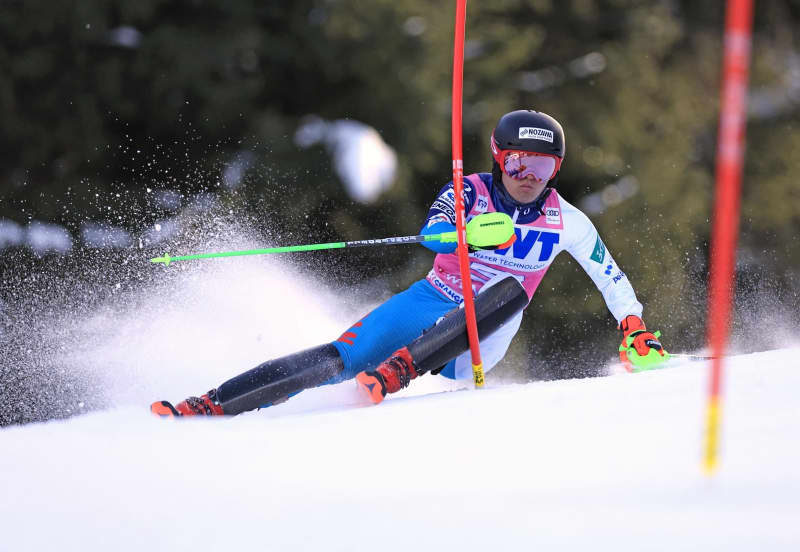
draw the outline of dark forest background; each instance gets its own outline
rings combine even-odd
[[[59,223],[77,237],[85,221],[124,227],[137,234],[176,211],[153,199],[155,190],[186,199],[211,194],[262,231],[272,245],[416,234],[436,191],[450,179],[450,106],[454,3],[417,0],[301,0],[294,2],[174,0],[5,1],[0,2],[0,218],[23,226],[34,220]],[[704,345],[705,293],[717,126],[724,2],[679,0],[497,0],[468,3],[464,106],[465,172],[489,171],[488,137],[498,117],[513,108],[534,108],[555,116],[566,130],[567,150],[558,189],[569,201],[586,209],[642,300],[649,326],[663,330],[665,345],[678,352]],[[735,342],[741,351],[779,346],[784,334],[775,326],[797,322],[800,263],[800,56],[798,50],[800,0],[773,0],[756,4],[737,284]],[[598,291],[567,254],[555,263],[535,297],[512,352],[532,360],[504,370],[526,378],[577,376],[614,354],[620,337]],[[300,149],[292,137],[311,115],[328,120],[351,119],[374,127],[399,156],[393,185],[373,204],[359,204],[347,197],[323,145]],[[433,255],[422,248],[396,248],[389,252],[360,251],[336,257],[337,270],[326,273],[316,255],[292,262],[342,284],[380,278],[393,293],[425,274]],[[30,275],[49,274],[64,285],[70,268],[101,256],[150,254],[132,247],[128,252],[74,250],[68,254],[35,255],[23,246],[0,249],[4,303],[49,286]],[[225,169],[245,158],[243,183],[234,189],[223,185]]]

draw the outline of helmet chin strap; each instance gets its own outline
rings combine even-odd
[[[502,170],[497,162],[493,160],[493,170],[492,172],[494,184],[500,192],[500,196],[503,201],[515,207],[521,211],[530,208],[538,212],[543,214],[543,206],[557,182],[558,174],[549,181],[544,189],[534,201],[527,203],[522,203],[513,198],[504,185],[502,179]]]

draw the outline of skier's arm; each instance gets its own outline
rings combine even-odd
[[[574,241],[568,245],[567,249],[592,279],[602,294],[609,309],[616,319],[624,335],[619,351],[621,360],[626,364],[631,363],[634,371],[652,368],[667,359],[668,355],[658,339],[660,332],[653,333],[647,330],[641,316],[643,310],[627,277],[619,268],[608,251],[591,221],[581,211],[575,211],[573,224],[576,231]]]
[[[440,190],[428,213],[426,220],[421,229],[421,234],[427,235],[456,231],[454,184],[450,182]],[[421,244],[436,253],[453,253],[458,245],[454,242],[445,242],[432,241]],[[475,200],[474,188],[470,186],[464,190],[465,211],[469,212]]]
[[[421,231],[421,235],[430,235],[456,231],[456,225],[445,220],[435,218],[427,220]],[[445,254],[454,252],[457,247],[457,242],[427,241],[429,242],[422,242],[423,246],[437,253],[441,253]]]
[[[581,212],[576,210],[571,213],[570,227],[573,231],[574,238],[567,245],[566,249],[581,266],[593,281],[602,295],[609,310],[619,324],[629,315],[641,317],[643,308],[637,299],[634,291],[627,277],[617,265],[610,253],[605,246],[591,221]]]

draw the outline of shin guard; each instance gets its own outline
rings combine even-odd
[[[266,362],[225,382],[217,388],[217,398],[226,415],[234,415],[261,407],[281,402],[290,396],[303,390],[320,385],[341,372],[345,368],[336,346],[329,343]]]
[[[465,311],[462,307],[449,312],[438,324],[428,330],[407,346],[419,375],[442,367],[451,360],[469,349],[469,345],[466,327]],[[528,303],[528,297],[520,283],[514,277],[508,277],[493,285],[475,297],[475,306],[479,338],[488,337],[525,307]]]

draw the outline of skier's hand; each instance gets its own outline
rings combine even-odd
[[[468,248],[470,252],[481,250],[491,250],[505,248],[509,247],[516,239],[513,222],[507,214],[498,212],[478,214],[468,222],[466,227]]]
[[[621,362],[631,364],[634,371],[639,371],[652,369],[669,358],[669,354],[664,349],[658,338],[662,335],[658,331],[654,333],[647,330],[642,319],[634,315],[628,315],[620,324],[620,328],[623,332],[623,339],[619,349]]]

